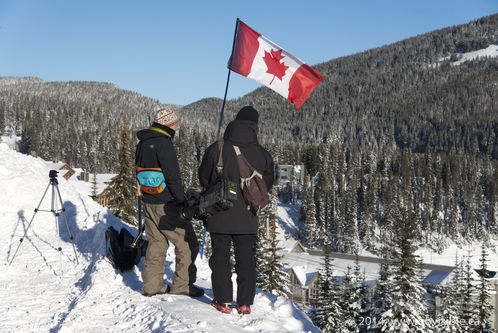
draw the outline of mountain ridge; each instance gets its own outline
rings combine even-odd
[[[241,107],[251,104],[260,111],[260,138],[262,142],[311,145],[323,143],[341,144],[364,149],[375,149],[386,146],[418,152],[458,152],[474,154],[487,154],[498,159],[498,115],[494,111],[498,109],[498,62],[496,58],[479,59],[452,66],[460,54],[498,42],[498,13],[461,25],[445,28],[348,56],[338,58],[313,66],[327,78],[311,94],[298,112],[280,95],[263,86],[242,97],[227,101],[222,125],[223,129]],[[120,89],[111,83],[81,81],[63,82],[46,82],[39,78],[20,79],[0,77],[0,128],[11,128],[24,138],[25,151],[49,159],[59,159],[87,168],[101,160],[92,155],[103,154],[107,156],[104,165],[99,165],[100,171],[110,171],[116,166],[117,158],[110,156],[118,147],[119,132],[125,120],[132,131],[148,126],[158,107],[171,107],[180,114],[182,121],[181,132],[191,135],[202,135],[213,141],[218,127],[222,100],[214,97],[205,98],[184,106],[167,105],[133,92]],[[443,57],[450,57],[450,61],[431,68]],[[55,132],[63,136],[70,136],[72,140],[63,139],[50,133]],[[84,147],[74,148],[70,146],[84,140]],[[57,118],[67,119],[66,124]],[[103,133],[113,138],[102,137]]]

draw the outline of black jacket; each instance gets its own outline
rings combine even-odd
[[[184,191],[175,149],[171,140],[171,136],[175,134],[172,130],[162,126],[153,125],[150,129],[141,130],[136,134],[140,141],[136,147],[135,162],[137,166],[148,168],[161,168],[165,177],[166,187],[162,192],[156,195],[153,194],[143,193],[143,201],[152,204],[163,204],[174,201],[179,204],[183,203],[184,199]],[[160,130],[158,131],[153,129],[155,128]]]
[[[253,167],[261,173],[267,185],[268,191],[270,191],[274,180],[274,165],[272,157],[269,152],[260,145],[257,140],[257,132],[258,128],[255,122],[244,120],[234,120],[228,124],[224,134],[224,142],[222,155],[224,167],[223,170],[223,176],[240,185],[240,175],[235,151],[232,145],[237,145],[240,149],[242,153]],[[239,188],[238,194],[238,198],[233,207],[226,211],[218,213],[208,219],[207,224],[207,229],[209,232],[230,234],[257,234],[258,226],[258,218],[248,210]],[[199,170],[199,176],[200,184],[205,187],[216,182],[217,178],[216,166],[218,161],[219,151],[217,142],[215,142],[208,147],[203,157]]]

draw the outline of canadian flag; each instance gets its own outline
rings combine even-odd
[[[280,94],[294,104],[298,110],[312,91],[324,78],[320,73],[309,66],[251,28],[243,22],[238,20],[233,53],[229,65],[229,69],[264,85]]]

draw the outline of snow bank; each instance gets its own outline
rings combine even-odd
[[[15,152],[6,143],[0,143],[0,215],[5,239],[0,245],[0,264],[2,271],[0,275],[0,326],[2,332],[60,332],[113,332],[117,331],[140,332],[319,332],[306,316],[288,299],[257,291],[252,315],[240,316],[234,312],[230,315],[219,313],[209,305],[212,298],[209,267],[206,259],[197,258],[198,276],[197,284],[206,289],[206,295],[199,299],[175,295],[165,295],[146,298],[141,295],[141,264],[132,271],[124,273],[116,272],[104,257],[104,232],[108,226],[124,227],[123,223],[89,197],[91,184],[78,181],[75,176],[67,181],[59,176],[59,188],[68,219],[69,229],[73,236],[79,263],[77,263],[68,230],[62,217],[58,222],[52,213],[40,211],[36,213],[23,242],[19,242],[29,224],[45,190],[49,188],[39,209],[50,209],[51,193],[48,176],[50,167],[45,161]],[[167,258],[166,278],[169,283],[174,264],[174,249],[171,245]],[[129,228],[135,235],[137,230]]]

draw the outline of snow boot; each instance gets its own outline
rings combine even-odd
[[[183,292],[173,293],[171,294],[183,295],[191,297],[202,297],[204,294],[204,290],[192,284],[189,287],[189,291],[187,292]]]
[[[230,314],[231,312],[231,307],[232,307],[231,303],[226,303],[218,304],[214,299],[210,304],[219,311],[223,313]]]
[[[189,288],[189,296],[192,297],[202,297],[204,295],[204,291],[203,289],[196,286],[192,284]]]
[[[236,308],[239,314],[246,315],[246,314],[250,314],[251,312],[250,306],[246,306],[242,305],[241,306],[237,306],[237,308]]]
[[[159,295],[166,294],[170,292],[170,286],[168,285],[164,285],[159,291],[154,293],[150,293],[144,292],[143,295],[147,297],[150,297],[155,295]]]

